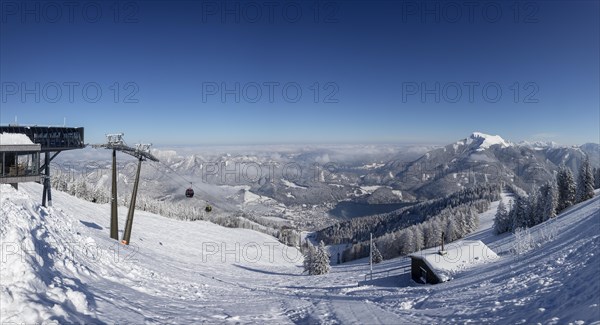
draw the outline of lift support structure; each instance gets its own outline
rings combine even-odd
[[[116,152],[119,151],[134,157],[138,159],[138,163],[133,190],[122,240],[121,241],[122,244],[129,245],[131,236],[135,208],[142,162],[146,160],[159,161],[155,156],[150,153],[150,148],[151,144],[138,144],[134,147],[128,146],[123,139],[124,133],[117,133],[113,134],[107,134],[107,143],[92,146],[95,148],[103,148],[112,150],[112,178],[111,201],[111,210],[110,237],[118,241],[118,216],[117,175]]]

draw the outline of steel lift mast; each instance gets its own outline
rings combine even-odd
[[[124,232],[121,243],[129,246],[131,234],[136,201],[142,162],[146,160],[159,161],[155,156],[150,153],[150,148],[151,144],[136,144],[135,148],[127,145],[123,139],[124,133],[117,133],[115,134],[107,134],[107,143],[99,145],[92,145],[96,148],[103,148],[112,150],[112,178],[111,201],[111,218],[110,237],[118,241],[118,238],[117,183],[116,151],[120,151],[138,159],[138,165],[131,199]]]

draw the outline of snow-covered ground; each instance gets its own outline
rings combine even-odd
[[[449,323],[590,323],[600,321],[600,197],[573,207],[551,222],[533,227],[531,234],[540,244],[522,255],[509,254],[514,235],[494,236],[489,230],[490,224],[483,214],[480,230],[470,237],[484,242],[501,257],[497,261],[474,267],[455,275],[451,281],[436,285],[416,285],[407,274],[398,274],[397,269],[408,262],[403,258],[385,261],[375,267],[377,275],[373,281],[363,281],[368,268],[364,260],[333,266],[330,275],[308,276],[302,274],[302,260],[296,249],[283,246],[272,237],[249,230],[224,228],[207,222],[184,222],[138,211],[135,216],[131,247],[124,246],[109,238],[109,206],[86,202],[57,191],[53,193],[54,207],[48,209],[38,206],[42,187],[37,184],[22,184],[19,192],[6,185],[0,186],[0,229],[2,249],[0,305],[1,322],[37,322],[54,320],[59,322],[154,323],[358,323],[362,324]],[[119,221],[122,229],[126,212],[121,208]]]
[[[491,203],[490,207],[487,211],[480,214],[479,217],[479,225],[478,229],[468,236],[467,238],[474,240],[481,240],[483,243],[488,244],[494,241],[498,240],[498,236],[495,237],[493,227],[495,215],[500,201],[496,201]],[[503,192],[501,194],[501,199],[507,209],[511,206],[513,199],[513,195],[509,193]]]

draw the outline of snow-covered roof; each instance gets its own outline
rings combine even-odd
[[[423,260],[442,282],[452,279],[453,275],[465,269],[477,264],[488,262],[496,260],[499,257],[481,241],[469,241],[465,240],[449,244],[445,247],[446,255],[439,254],[439,247],[429,249],[411,254],[410,257]]]
[[[30,140],[30,138],[24,134],[16,133],[0,133],[0,145],[31,145],[35,144]]]

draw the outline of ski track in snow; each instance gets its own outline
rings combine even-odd
[[[498,261],[477,266],[455,275],[453,280],[439,285],[418,285],[407,275],[393,271],[409,262],[404,258],[389,260],[375,266],[374,272],[393,270],[364,283],[364,274],[368,272],[366,259],[333,266],[330,274],[319,276],[304,276],[297,250],[277,243],[272,237],[249,230],[224,228],[204,221],[190,222],[173,220],[141,211],[135,213],[131,247],[124,246],[109,238],[109,206],[89,203],[54,190],[54,207],[46,209],[37,204],[41,195],[41,186],[37,184],[22,184],[20,193],[5,185],[0,186],[2,252],[0,322],[144,323],[149,324],[182,323],[403,324],[408,323],[537,323],[560,324],[580,321],[584,324],[600,321],[600,223],[600,197],[571,208],[556,219],[530,229],[533,237],[551,233],[555,236],[522,255],[511,255],[512,235],[495,236],[491,230],[497,201],[481,217],[480,228],[466,239],[481,240],[501,256]],[[123,227],[127,210],[120,208],[119,225]],[[225,248],[229,254],[210,253]],[[505,204],[511,197],[503,193]]]

